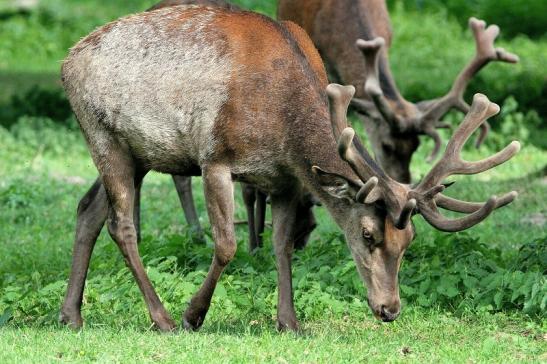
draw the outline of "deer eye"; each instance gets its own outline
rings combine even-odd
[[[362,233],[363,238],[369,243],[373,243],[374,240],[373,237],[372,233],[366,228],[363,228]]]

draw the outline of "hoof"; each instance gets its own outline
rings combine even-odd
[[[280,332],[296,332],[294,333],[300,332],[300,326],[297,320],[296,319],[290,320],[279,320],[278,318],[277,323],[277,330]]]
[[[189,331],[198,331],[201,326],[201,324],[193,323],[189,322],[186,318],[183,318],[182,323],[184,330]]]
[[[161,322],[154,321],[154,326],[158,331],[166,333],[173,332],[176,330],[176,324],[173,320],[169,319],[168,320],[164,320]]]
[[[62,310],[59,315],[59,323],[68,327],[74,330],[80,330],[83,326],[83,320],[80,313],[69,313],[63,310]]]
[[[176,323],[170,316],[167,312],[163,312],[161,311],[159,312],[154,312],[151,316],[151,318],[154,324],[154,328],[161,332],[173,332],[176,328]]]
[[[207,310],[203,310],[195,311],[189,309],[183,314],[182,324],[185,330],[190,331],[197,331],[202,325],[206,316]]]

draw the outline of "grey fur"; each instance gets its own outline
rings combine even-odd
[[[166,172],[178,172],[173,166],[199,164],[209,156],[215,147],[212,131],[220,110],[228,98],[227,86],[232,68],[229,54],[221,55],[218,50],[224,45],[200,41],[199,35],[215,16],[215,11],[204,11],[177,29],[177,43],[173,43],[173,35],[168,35],[160,24],[173,20],[177,13],[162,8],[160,17],[145,18],[138,16],[127,17],[117,22],[101,38],[100,44],[94,47],[85,44],[85,39],[72,50],[63,67],[63,78],[72,104],[80,118],[81,125],[99,155],[103,154],[100,147],[105,130],[120,135],[126,140],[135,156],[148,168]],[[98,124],[97,116],[102,116]],[[91,110],[94,117],[89,118]]]

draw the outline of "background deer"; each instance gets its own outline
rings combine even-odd
[[[153,322],[160,330],[171,331],[176,325],[161,303],[147,275],[138,253],[136,232],[133,217],[135,190],[149,170],[185,176],[202,174],[207,208],[215,242],[214,257],[203,285],[195,294],[183,316],[183,327],[194,330],[202,325],[221,273],[234,256],[236,247],[233,219],[233,180],[249,182],[271,195],[273,235],[278,273],[278,328],[294,330],[298,327],[293,301],[291,277],[291,262],[298,206],[306,190],[318,197],[344,232],[359,272],[368,288],[368,302],[376,316],[385,321],[395,320],[399,313],[400,305],[397,276],[402,257],[414,235],[414,227],[409,223],[413,214],[420,213],[432,226],[445,231],[462,231],[483,220],[495,209],[512,201],[516,194],[511,193],[499,199],[492,197],[485,204],[475,204],[444,197],[442,180],[449,175],[479,173],[507,161],[519,150],[517,141],[496,155],[479,162],[463,162],[458,154],[470,134],[499,109],[484,96],[478,95],[469,113],[450,141],[444,156],[414,189],[389,178],[372,159],[346,123],[346,110],[354,92],[354,87],[329,86],[320,57],[304,31],[292,23],[279,23],[258,14],[213,8],[180,6],[126,17],[106,25],[91,33],[72,48],[62,67],[63,84],[104,184],[88,193],[80,203],[81,224],[93,224],[94,215],[85,213],[101,194],[108,196],[108,231],[121,251],[142,292]],[[76,238],[73,267],[66,300],[61,315],[63,322],[81,326],[80,305],[90,247]],[[436,207],[469,213],[466,217],[450,220],[441,216]]]
[[[452,88],[448,94],[437,99],[412,103],[406,100],[399,91],[390,70],[388,55],[388,50],[392,40],[392,31],[388,11],[384,0],[279,0],[278,19],[294,21],[306,30],[316,45],[332,77],[338,82],[355,85],[357,94],[351,105],[362,115],[377,161],[391,177],[401,182],[411,183],[410,164],[412,156],[419,145],[419,135],[425,134],[433,138],[435,146],[429,158],[433,161],[441,149],[442,141],[437,129],[449,126],[439,121],[450,109],[455,108],[465,113],[470,109],[463,99],[466,87],[472,77],[484,66],[491,61],[500,61],[514,63],[518,61],[518,57],[499,48],[494,48],[493,43],[499,32],[499,28],[495,26],[486,27],[483,21],[471,19],[470,23],[476,42],[477,52],[475,56],[457,77]],[[377,63],[366,63],[366,51],[378,43],[386,44],[379,54]],[[489,129],[488,123],[483,123],[476,145],[480,146]]]

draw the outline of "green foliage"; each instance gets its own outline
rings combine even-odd
[[[490,23],[495,23],[502,27],[505,35],[513,37],[522,34],[532,37],[540,38],[546,36],[547,12],[547,3],[543,0],[528,0],[524,1],[506,0],[416,0],[401,2],[406,8],[421,11],[445,12],[454,18],[458,19],[462,25],[466,23],[469,17],[474,16],[485,20]],[[397,0],[388,1],[389,7],[394,7],[398,2]]]
[[[45,118],[61,124],[68,125],[72,114],[72,110],[63,90],[58,88],[54,89],[47,89],[39,86],[35,86],[21,94],[13,94],[9,103],[0,107],[0,125],[8,128],[13,124],[21,117],[32,117]]]
[[[240,6],[245,9],[252,9],[252,10],[269,16],[275,18],[277,10],[277,1],[251,0],[232,0],[231,2]]]
[[[72,182],[74,175],[86,176],[89,185],[96,173],[89,163],[84,144],[78,132],[61,129],[50,119],[23,117],[8,132],[0,130],[0,156],[12,169],[0,183],[0,254],[4,257],[0,269],[0,322],[46,326],[54,324],[66,286],[75,208],[86,187]],[[520,182],[530,194],[522,196],[523,202],[503,211],[499,218],[516,222],[501,229],[484,227],[472,234],[447,235],[433,231],[417,219],[418,237],[407,253],[401,271],[401,296],[406,304],[405,312],[412,308],[439,309],[464,315],[470,312],[521,312],[537,318],[544,308],[546,294],[545,273],[547,249],[539,228],[526,227],[524,235],[519,220],[534,204],[545,188],[528,186],[529,182]],[[180,209],[170,180],[151,177],[146,180],[143,195],[143,240],[140,249],[150,276],[170,311],[180,310],[201,284],[210,263],[212,243],[209,235],[206,246],[192,242],[190,229],[181,224]],[[367,312],[365,288],[355,269],[342,235],[322,209],[317,209],[319,227],[308,247],[294,257],[294,291],[296,307],[300,318],[306,321],[320,320],[326,316],[340,318]],[[275,264],[268,229],[265,247],[254,256],[246,254],[246,229],[242,226],[238,231],[239,250],[234,261],[228,268],[215,295],[212,314],[213,320],[229,320],[234,317],[250,317],[261,322],[268,322],[275,316],[276,286]],[[111,239],[103,232],[95,252],[85,294],[84,315],[97,325],[147,325],[147,318],[138,289]],[[455,191],[472,200],[487,194],[471,182]],[[196,180],[197,209],[205,215],[200,189]],[[498,240],[515,243],[517,248],[504,247],[486,242]],[[12,168],[29,159],[33,162],[19,170]],[[524,162],[533,155],[528,153],[521,157]],[[240,200],[238,214],[244,212]]]
[[[524,143],[531,143],[543,149],[547,149],[547,131],[544,125],[541,124],[542,120],[535,111],[530,111],[526,113],[519,111],[519,106],[515,98],[511,96],[504,101],[500,114],[492,123],[493,131],[485,142],[494,150],[503,148],[512,140],[518,140]]]
[[[26,90],[16,86],[10,87],[11,83],[20,84],[23,77],[28,78],[30,71],[37,79],[45,74],[58,74],[61,62],[70,47],[95,28],[119,17],[143,10],[153,4],[153,0],[106,2],[75,0],[68,3],[64,0],[41,1],[39,8],[28,13],[17,14],[0,21],[0,38],[2,42],[0,49],[0,70],[7,70],[11,73],[24,72],[13,80],[5,80],[8,90],[12,89],[19,95]],[[414,101],[437,97],[448,90],[454,78],[472,55],[474,48],[466,23],[468,16],[451,16],[452,11],[443,11],[433,7],[433,11],[423,12],[410,11],[408,5],[398,2],[391,12],[393,26],[395,31],[394,44],[390,51],[392,64],[397,82],[408,99]],[[520,65],[494,64],[489,66],[472,82],[467,97],[476,92],[482,92],[500,104],[508,95],[513,95],[523,110],[535,109],[543,118],[547,112],[547,86],[542,55],[547,54],[547,42],[542,39],[533,42],[522,35],[509,41],[500,40],[499,45],[519,55],[521,59]],[[253,9],[275,17],[275,1],[237,0],[237,4],[245,8]],[[460,9],[460,2],[454,0],[445,4],[450,9]],[[516,15],[508,12],[512,24],[521,25],[525,21],[512,21]],[[502,36],[508,32],[502,23]],[[490,21],[498,20],[486,18]]]
[[[448,306],[458,310],[508,310],[517,309],[527,313],[540,314],[545,310],[547,303],[547,282],[543,266],[547,252],[547,236],[520,247],[518,258],[511,256],[503,259],[500,250],[489,247],[466,234],[444,236],[407,252],[410,263],[405,263],[402,273],[401,290],[408,301],[426,307],[439,305]],[[535,255],[529,254],[531,250],[535,250]],[[419,260],[420,264],[412,264]]]
[[[454,79],[471,58],[475,50],[471,32],[443,13],[423,14],[407,11],[400,7],[392,13],[392,21],[394,29],[394,41],[390,51],[390,61],[398,84],[404,96],[412,101],[436,98],[446,93],[450,88]],[[532,42],[525,37],[517,37],[509,42],[500,40],[496,44],[520,56],[521,61],[516,65],[495,62],[489,65],[472,80],[465,97],[469,102],[473,94],[479,92],[486,94],[493,101],[501,104],[509,95],[513,96],[523,110],[535,110],[544,118],[547,114],[547,80],[541,55],[547,53],[547,42]]]
[[[514,311],[538,317],[545,308],[547,293],[546,275],[547,257],[547,237],[523,240],[517,249],[501,248],[482,242],[503,237],[496,228],[481,238],[470,234],[442,234],[427,228],[427,234],[420,234],[407,253],[400,274],[401,296],[408,307],[434,308],[456,313]],[[72,231],[73,212],[84,187],[67,184],[61,176],[44,184],[44,180],[52,177],[33,174],[37,180],[7,179],[0,186],[0,206],[4,246],[0,246],[0,252],[9,257],[0,268],[0,322],[48,326],[55,322],[60,303],[66,287]],[[192,242],[190,229],[180,225],[177,200],[170,183],[155,181],[144,193],[171,203],[147,208],[145,203],[143,214],[144,232],[140,250],[151,278],[169,309],[174,310],[189,300],[204,278],[210,263],[212,243],[209,235],[206,246]],[[296,309],[304,321],[319,320],[325,316],[339,318],[366,310],[366,291],[356,271],[342,235],[319,208],[320,229],[305,250],[297,253],[294,259],[293,278]],[[214,318],[225,320],[235,317],[251,317],[263,321],[275,316],[276,291],[277,283],[269,230],[266,235],[266,246],[253,256],[246,253],[245,227],[238,230],[239,249],[235,259],[226,271],[214,299]],[[146,318],[139,291],[115,246],[104,232],[96,250],[86,289],[84,315],[95,324],[146,325]],[[67,145],[77,145],[83,143],[72,132],[58,133],[52,121],[24,118],[12,127],[13,140],[3,139],[4,144],[19,143],[32,150],[39,150],[47,158],[62,158],[67,152]],[[9,238],[16,230],[26,237],[15,245]],[[59,136],[56,141],[44,146],[39,140],[54,140],[54,135],[46,136],[49,132]],[[198,208],[204,215],[203,200],[198,198]],[[54,208],[57,214],[48,214]]]
[[[0,70],[7,70],[18,96],[1,95],[0,127],[0,363],[22,358],[20,348],[36,349],[38,361],[64,359],[74,361],[163,361],[168,350],[173,357],[203,350],[203,342],[214,343],[230,351],[225,357],[243,361],[251,357],[258,362],[283,361],[278,348],[292,348],[294,362],[355,361],[397,361],[407,358],[421,362],[465,361],[472,357],[482,361],[506,359],[504,349],[510,347],[516,358],[532,360],[546,351],[541,337],[545,331],[547,240],[542,222],[528,222],[533,211],[544,217],[545,179],[532,176],[547,163],[546,153],[531,144],[545,148],[545,132],[541,123],[547,107],[546,80],[541,56],[546,50],[547,43],[520,37],[499,44],[521,55],[521,65],[490,65],[471,86],[471,92],[482,91],[504,106],[500,116],[492,120],[493,132],[482,150],[466,149],[464,158],[475,161],[517,138],[524,142],[524,149],[513,162],[483,176],[460,180],[450,189],[461,199],[478,200],[516,187],[522,195],[514,204],[495,213],[493,217],[466,233],[451,235],[435,232],[416,216],[418,236],[407,252],[400,274],[403,315],[394,325],[375,324],[366,304],[366,292],[341,234],[323,208],[316,209],[319,226],[306,249],[295,254],[293,268],[294,297],[298,316],[308,327],[307,336],[276,335],[272,330],[277,298],[277,282],[270,230],[266,232],[266,246],[253,256],[246,253],[246,227],[237,228],[238,252],[219,283],[203,332],[196,335],[159,336],[143,331],[150,324],[140,292],[115,245],[104,230],[96,247],[86,287],[83,311],[89,329],[77,335],[58,329],[55,322],[66,289],[77,202],[97,175],[83,141],[61,91],[50,86],[20,87],[21,76],[36,79],[45,75],[50,85],[69,46],[95,27],[119,16],[144,9],[154,2],[125,0],[112,2],[51,0],[31,13],[16,13],[0,20]],[[180,206],[169,177],[153,175],[146,178],[143,194],[143,240],[139,248],[148,273],[168,310],[177,318],[203,280],[210,263],[213,246],[210,235],[203,246],[193,241],[193,232],[182,223]],[[443,11],[417,14],[401,7],[392,13],[396,37],[391,53],[396,76],[405,96],[414,101],[444,94],[473,51],[469,33]],[[412,162],[415,177],[431,167],[423,161],[430,147],[426,139]],[[241,0],[236,3],[273,16],[276,7],[272,1]],[[196,203],[207,232],[206,215],[199,178],[195,179]],[[134,347],[126,357],[106,354],[119,353],[131,343]],[[246,216],[238,197],[237,219]],[[462,120],[460,114],[452,114],[453,125]],[[449,0],[446,7],[456,6],[457,1]]]

